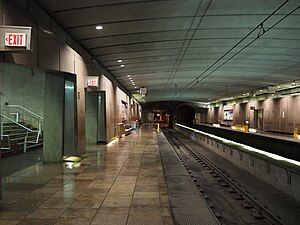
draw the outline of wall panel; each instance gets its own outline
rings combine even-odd
[[[247,103],[235,104],[233,108],[234,108],[234,119],[233,124],[245,124],[246,120],[250,120],[250,127],[254,127],[254,113],[250,110],[250,106],[254,106],[256,110],[257,109],[263,109],[263,129],[265,130],[282,132],[293,133],[295,126],[300,130],[300,116],[298,116],[300,112],[300,96],[293,96],[289,97],[285,97],[276,99],[269,99],[262,101],[255,101]],[[223,106],[213,108],[209,108],[207,112],[208,123],[216,123],[212,121],[216,118],[220,118],[220,116],[223,116]]]

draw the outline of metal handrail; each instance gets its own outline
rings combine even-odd
[[[23,114],[28,116],[37,121],[37,128],[39,132],[39,134],[42,134],[44,118],[36,113],[35,113],[28,109],[20,105],[11,105],[7,104],[6,106],[7,110],[9,108],[16,108],[17,111],[15,112],[11,112],[8,114],[14,114],[16,115],[16,119],[15,122],[19,122],[20,117],[19,113],[20,114],[19,110],[23,111]]]
[[[41,116],[33,112],[28,109],[25,108],[25,107],[18,105],[6,105],[6,107],[11,108],[17,108],[21,109],[26,112],[30,114],[35,117],[39,118],[39,119],[43,120],[45,119]]]
[[[2,114],[0,114],[2,117],[15,124],[27,130],[26,134],[24,138],[24,145],[23,152],[26,153],[27,143],[38,143],[41,132],[40,129],[40,126],[38,130],[33,130],[17,122],[6,116]],[[1,122],[1,127],[0,132],[2,141],[3,137],[7,137],[8,141],[8,148],[4,147],[1,147],[1,149],[9,149],[11,148],[10,139],[9,135],[3,135],[3,122]],[[31,133],[37,133],[37,136],[35,141],[27,141],[29,131]]]
[[[13,123],[14,123],[19,126],[25,129],[30,132],[32,132],[36,130],[31,130],[31,129],[17,122],[6,116],[2,114],[0,114],[1,116]]]

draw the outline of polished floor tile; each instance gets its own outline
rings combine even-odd
[[[64,163],[44,164],[40,162],[23,170],[11,174],[3,179],[3,198],[0,202],[0,225],[99,225],[174,225],[170,209],[167,188],[164,176],[155,133],[152,127],[146,125],[140,130],[134,131],[131,135],[124,137],[109,145],[88,145],[82,161],[75,163]]]

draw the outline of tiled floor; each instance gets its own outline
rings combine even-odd
[[[58,164],[44,164],[40,163],[7,177],[3,179],[3,198],[0,202],[0,225],[63,225],[67,224],[74,225],[167,225],[174,225],[170,210],[168,195],[156,138],[155,130],[150,126],[144,125],[141,131],[137,131],[107,146],[101,145],[88,146],[87,153],[83,155],[84,159],[80,162],[75,164],[70,163]]]
[[[43,156],[42,147],[38,147],[37,149],[31,150],[24,154],[23,153],[9,156],[7,156],[1,159],[1,169],[2,177],[6,177],[11,175],[17,171],[19,171],[29,167],[36,164],[37,163],[41,162]]]

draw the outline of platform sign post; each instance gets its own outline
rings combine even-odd
[[[298,139],[298,128],[295,128],[294,131],[294,139]]]

